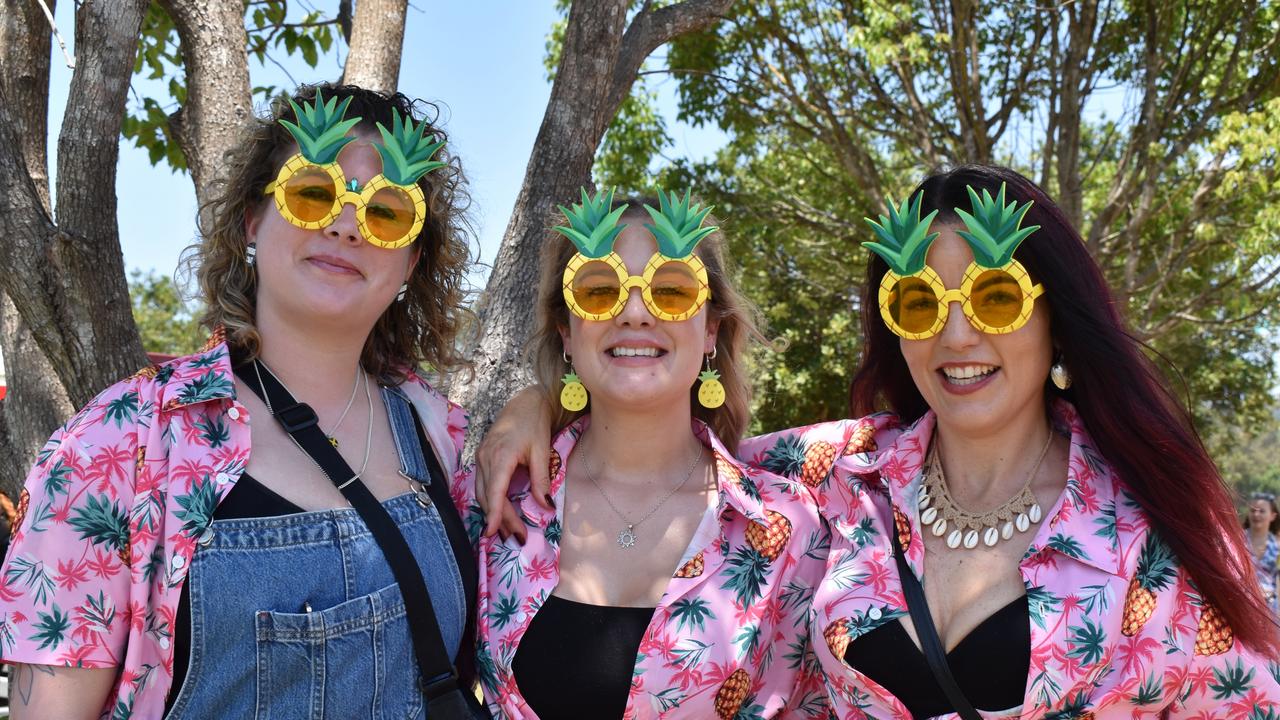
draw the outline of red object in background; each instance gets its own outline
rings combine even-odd
[[[5,385],[0,385],[0,400],[3,400],[7,393],[7,389]]]

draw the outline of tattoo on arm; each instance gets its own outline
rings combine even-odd
[[[53,676],[57,673],[55,668],[47,665],[18,664],[13,666],[14,672],[14,687],[17,692],[17,697],[24,707],[29,706],[32,697],[37,672],[49,676]]]

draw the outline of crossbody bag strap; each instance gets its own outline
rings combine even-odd
[[[896,529],[892,524],[890,530],[896,562],[912,622],[935,680],[957,714],[964,720],[983,720],[964,695],[953,676],[929,609],[922,585],[907,563]]]
[[[272,408],[274,418],[334,484],[358,513],[381,550],[393,574],[405,603],[406,615],[421,676],[420,684],[428,703],[428,716],[440,720],[460,720],[472,718],[472,714],[458,685],[458,676],[448,654],[420,567],[394,520],[363,483],[359,481],[345,460],[320,429],[317,416],[309,405],[296,401],[285,387],[269,373],[261,374],[247,371],[242,366],[236,369],[239,378]]]

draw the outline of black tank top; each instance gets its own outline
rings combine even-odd
[[[654,613],[654,608],[597,606],[564,599],[551,595],[541,607],[521,640],[512,663],[513,674],[522,696],[541,720],[579,720],[583,718],[620,719],[625,710],[639,646]]]
[[[1017,707],[1023,703],[1030,662],[1030,617],[1027,597],[1023,595],[997,611],[972,630],[947,656],[953,676],[968,701],[978,710],[996,711]],[[885,623],[851,641],[843,657],[848,664],[891,693],[904,704],[913,717],[931,717],[955,711],[935,681],[926,658],[907,633],[898,619]]]

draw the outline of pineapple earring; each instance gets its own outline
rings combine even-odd
[[[705,356],[705,370],[699,375],[700,385],[697,395],[699,404],[708,409],[714,409],[720,407],[725,402],[726,396],[725,390],[719,379],[719,373],[711,368],[710,361],[716,357],[718,348],[713,347],[713,351]]]
[[[569,368],[569,372],[563,376],[562,381],[564,386],[560,395],[560,402],[563,408],[571,412],[577,412],[586,408],[588,401],[588,394],[585,387],[573,371],[571,360],[562,349],[562,357]]]

